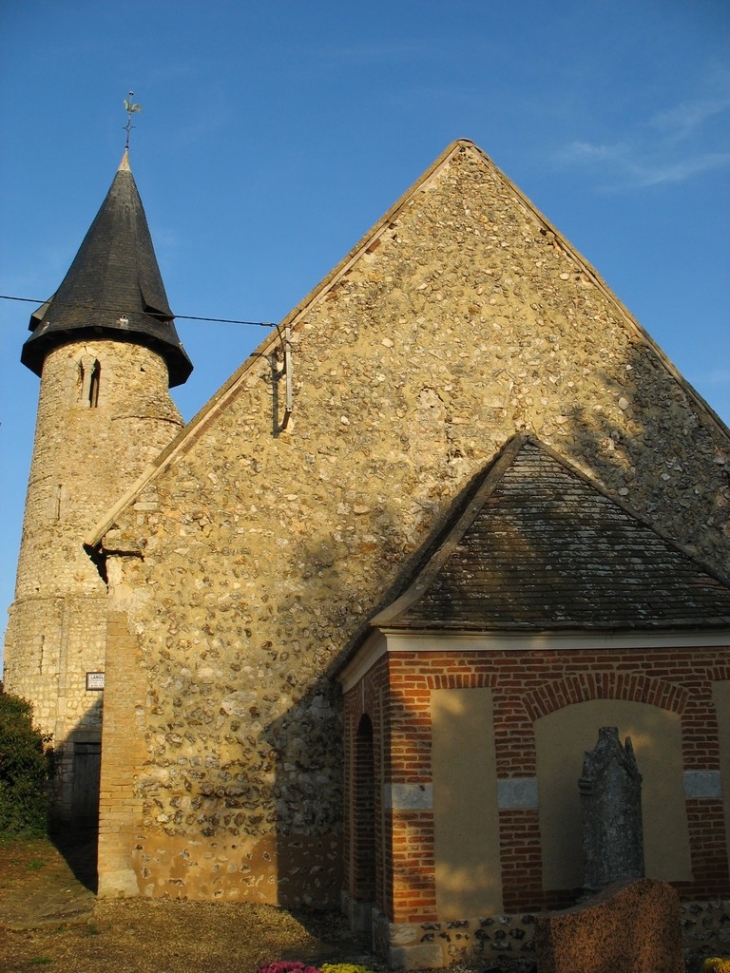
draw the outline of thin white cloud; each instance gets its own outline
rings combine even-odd
[[[616,162],[623,163],[630,151],[628,144],[622,142],[611,145],[589,143],[584,141],[575,141],[557,154],[558,161],[569,163],[594,162]]]
[[[706,97],[683,101],[656,113],[648,119],[633,126],[629,134],[614,142],[594,142],[580,139],[572,142],[556,153],[554,157],[557,164],[583,170],[601,177],[603,188],[615,191],[679,183],[711,171],[730,167],[730,145],[727,138],[730,125],[719,124],[720,115],[730,114],[730,75],[723,74],[716,82],[714,91]]]
[[[682,182],[702,173],[718,169],[730,167],[730,152],[721,153],[715,152],[709,152],[702,155],[687,158],[671,163],[651,165],[634,164],[631,169],[636,179],[636,186],[647,186]]]
[[[653,128],[669,134],[676,139],[683,139],[688,137],[706,121],[730,109],[730,93],[717,98],[688,101],[658,113],[650,120],[649,125]]]
[[[658,158],[648,152],[642,153],[641,147],[622,142],[609,145],[576,141],[568,146],[557,155],[558,162],[574,166],[591,166],[613,177],[612,188],[640,188],[681,182],[705,172],[730,167],[730,152],[709,152],[687,156],[673,160]]]

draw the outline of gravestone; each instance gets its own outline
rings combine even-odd
[[[642,879],[617,882],[589,900],[565,910],[536,916],[535,943],[538,970],[542,973],[683,973],[685,968],[678,892],[669,885],[656,880]]]
[[[630,739],[623,746],[619,739],[617,727],[602,727],[599,731],[599,738],[594,750],[586,752],[579,786],[581,799],[584,865],[584,887],[587,892],[600,891],[619,879],[638,879],[644,877],[643,831],[641,805],[641,776],[638,770]]]

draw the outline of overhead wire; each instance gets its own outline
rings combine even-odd
[[[106,306],[94,304],[80,304],[62,301],[55,298],[43,300],[0,294],[0,300],[5,300],[32,303],[42,306],[52,300],[54,304],[84,310],[108,311],[114,313],[124,313],[123,308]],[[217,323],[235,324],[271,328],[275,326],[273,321],[255,321],[213,317],[175,314],[171,316],[177,320],[203,321]]]

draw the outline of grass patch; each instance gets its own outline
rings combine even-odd
[[[52,879],[54,869],[59,857],[57,852],[47,839],[31,838],[20,838],[16,836],[13,840],[0,843],[0,893],[6,893],[10,890],[22,888],[27,881],[45,881],[47,876]],[[0,955],[0,969],[2,966],[2,959]]]

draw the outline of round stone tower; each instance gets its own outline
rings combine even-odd
[[[193,369],[175,330],[143,208],[125,153],[115,179],[66,276],[54,297],[30,317],[31,336],[23,347],[21,361],[41,378],[34,448],[26,502],[14,603],[11,608],[5,647],[5,689],[32,701],[35,720],[56,750],[58,773],[55,792],[55,814],[80,823],[94,818],[97,809],[106,631],[106,585],[83,545],[83,537],[177,433],[183,422],[167,390],[185,381]]]

